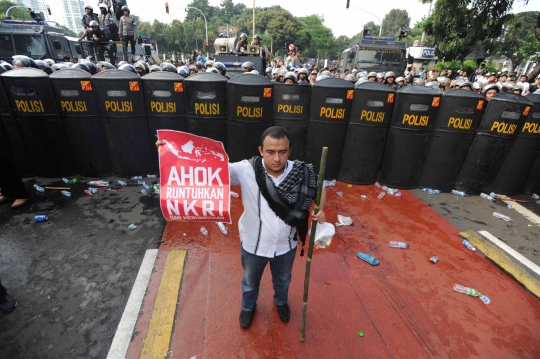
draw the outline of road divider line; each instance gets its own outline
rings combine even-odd
[[[485,238],[475,231],[459,232],[459,236],[468,240],[481,252],[498,266],[513,277],[537,297],[540,298],[540,281],[533,276],[512,260],[512,258],[502,249],[490,241],[490,239]],[[489,232],[481,231],[482,232],[489,234]],[[490,234],[491,237],[496,238]]]
[[[540,276],[540,267],[506,244],[490,233],[486,231],[477,231],[482,235],[515,259],[521,263],[526,267],[535,273]]]
[[[158,249],[149,249],[146,252],[125,308],[106,359],[125,359],[126,355],[137,320],[140,309],[158,252]]]
[[[180,288],[187,250],[173,250],[168,253],[162,277],[155,302],[147,334],[143,346],[140,359],[146,359],[167,358],[171,339],[176,312]]]
[[[507,204],[511,204],[514,208],[514,210],[521,214],[527,219],[538,226],[540,226],[540,217],[535,214],[531,211],[524,207],[518,203],[510,200],[505,200],[503,201]]]

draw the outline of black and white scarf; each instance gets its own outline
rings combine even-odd
[[[297,233],[304,246],[308,230],[309,211],[317,192],[317,177],[311,164],[307,164],[298,160],[293,161],[293,166],[290,172],[277,188],[265,169],[261,157],[256,156],[249,160],[253,167],[256,179],[260,192],[276,215],[290,226],[296,227]],[[303,247],[300,255],[303,256]]]

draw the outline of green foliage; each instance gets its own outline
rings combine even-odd
[[[308,48],[303,52],[303,56],[322,58],[327,57],[331,57],[335,55],[336,41],[331,30],[328,27],[324,26],[324,19],[322,16],[314,15],[309,15],[311,16],[300,18],[300,19],[305,29],[308,30],[311,35],[311,41]]]
[[[57,27],[60,29],[61,29],[65,36],[76,37],[80,37],[80,35],[79,35],[68,28],[65,26],[61,25]]]
[[[460,70],[465,70],[469,76],[470,75],[475,72],[478,67],[477,63],[473,60],[468,60],[464,61],[462,66],[461,61],[454,60],[456,61],[442,62],[442,61],[437,63],[436,67],[439,72],[446,70],[451,70],[455,74]],[[500,71],[500,67],[496,65],[489,63],[485,63],[485,67],[489,72],[493,72]]]
[[[13,19],[20,20],[31,20],[30,14],[29,13],[26,9],[22,8],[15,8],[11,10],[10,11],[8,15]],[[4,19],[7,9],[13,6],[21,6],[21,4],[16,3],[9,1],[1,0],[0,3],[0,19]]]
[[[532,11],[530,12],[524,12],[516,14],[504,25],[503,33],[498,40],[498,45],[497,49],[500,54],[507,56],[512,59],[515,67],[529,56],[535,54],[536,52],[540,52],[540,41],[537,40],[533,31],[537,19],[538,13]]]
[[[397,9],[393,9],[388,13],[386,14],[382,21],[382,36],[395,36],[399,29],[400,28],[408,28],[410,24],[410,18],[408,14],[407,10]]]

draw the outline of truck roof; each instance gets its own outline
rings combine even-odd
[[[5,33],[10,33],[14,32],[23,33],[43,33],[43,32],[60,34],[61,35],[65,35],[61,29],[49,25],[43,21],[31,21],[11,20],[7,20],[2,20],[0,23],[0,32]]]
[[[393,40],[393,38],[367,38],[363,39],[359,39],[350,44],[351,46],[355,45],[364,46],[362,47],[369,46],[373,46],[379,48],[405,49],[408,45],[404,42],[398,41]]]

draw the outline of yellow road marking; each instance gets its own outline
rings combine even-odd
[[[167,358],[176,311],[180,287],[186,255],[186,250],[173,250],[168,253],[163,274],[158,291],[147,335],[144,341],[143,347],[141,355],[141,359]]]
[[[468,240],[480,251],[505,271],[511,275],[531,292],[538,297],[540,297],[540,282],[521,267],[512,261],[512,259],[503,251],[495,245],[490,242],[476,232],[472,231],[459,232],[459,236]]]

